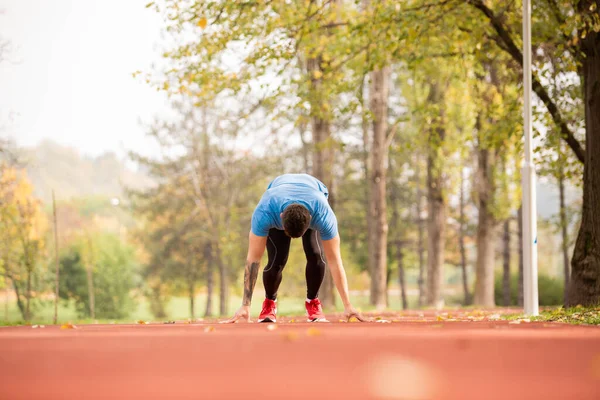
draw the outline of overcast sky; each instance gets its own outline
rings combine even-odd
[[[149,121],[156,113],[164,113],[167,108],[165,96],[130,74],[137,70],[149,71],[152,63],[160,60],[160,34],[163,24],[159,15],[144,7],[148,0],[0,0],[0,37],[13,43],[12,62],[0,63],[0,125],[5,125],[11,119],[9,130],[4,133],[13,137],[19,145],[32,145],[45,138],[50,138],[60,143],[72,146],[89,155],[96,155],[107,150],[113,150],[122,155],[127,149],[135,149],[145,153],[152,151],[151,143],[144,138],[144,131],[137,120]]]

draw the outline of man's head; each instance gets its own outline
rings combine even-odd
[[[287,206],[281,215],[284,230],[289,237],[296,238],[301,237],[309,227],[311,219],[308,209],[302,205],[298,204],[292,204]]]

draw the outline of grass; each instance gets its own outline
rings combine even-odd
[[[539,316],[530,317],[530,321],[555,322],[577,325],[600,325],[600,307],[586,307],[578,306],[576,307],[568,308],[558,307],[558,308],[542,310]],[[508,320],[516,320],[524,318],[524,314],[512,314],[502,317]]]
[[[142,297],[138,302],[135,310],[128,318],[112,320],[92,320],[88,318],[80,318],[77,314],[73,303],[60,302],[58,312],[58,324],[67,322],[80,323],[131,323],[139,320],[148,321],[159,321],[151,314],[148,301]],[[184,297],[172,297],[166,306],[167,317],[163,320],[187,320],[190,316],[189,298]],[[280,296],[278,300],[278,314],[284,316],[305,315],[304,298]],[[25,324],[15,302],[9,302],[7,308],[4,302],[0,300],[0,326],[19,325]],[[34,309],[31,324],[39,324],[48,325],[53,322],[54,306],[50,300],[38,304]],[[241,297],[231,295],[228,303],[228,314],[224,316],[217,315],[219,306],[218,297],[214,296],[212,302],[213,315],[219,317],[231,316],[241,304]],[[351,297],[354,307],[362,311],[370,311],[374,308],[369,303],[369,297],[365,295],[355,295]],[[203,317],[205,311],[207,299],[205,295],[198,295],[195,300],[195,318]],[[256,318],[260,312],[263,297],[256,293],[251,308],[251,318]],[[390,296],[388,310],[401,310],[401,300],[395,296]],[[409,298],[409,308],[416,308],[416,298]],[[336,311],[343,311],[343,307],[339,298],[336,303]]]

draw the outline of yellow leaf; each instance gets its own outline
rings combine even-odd
[[[203,30],[207,25],[207,19],[204,17],[203,17],[198,20],[198,26],[202,28]]]
[[[143,324],[141,325],[145,324],[149,324],[145,321],[143,320],[139,320],[138,319],[137,324]]]
[[[444,321],[445,319],[445,318],[441,316],[437,316],[436,320],[439,321]]]
[[[207,326],[209,327],[204,328],[204,332],[208,333],[210,332],[214,332],[215,330],[216,329],[212,326]]]
[[[307,330],[307,335],[311,337],[319,336],[321,335],[321,331],[316,328],[312,327]]]
[[[282,335],[282,336],[285,341],[293,341],[297,340],[298,336],[299,335],[295,332],[287,332]]]
[[[70,323],[66,323],[61,326],[61,329],[77,329],[77,327],[71,323],[69,322]]]
[[[320,79],[322,77],[323,73],[319,70],[315,70],[314,72],[313,70],[313,77],[316,79]]]

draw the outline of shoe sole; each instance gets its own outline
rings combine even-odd
[[[263,319],[259,319],[258,322],[261,323],[276,323],[276,321],[274,318],[273,320],[269,318],[265,318]]]
[[[322,322],[329,323],[329,321],[325,318],[313,318],[315,319],[310,320],[312,319],[307,319],[307,322]]]

